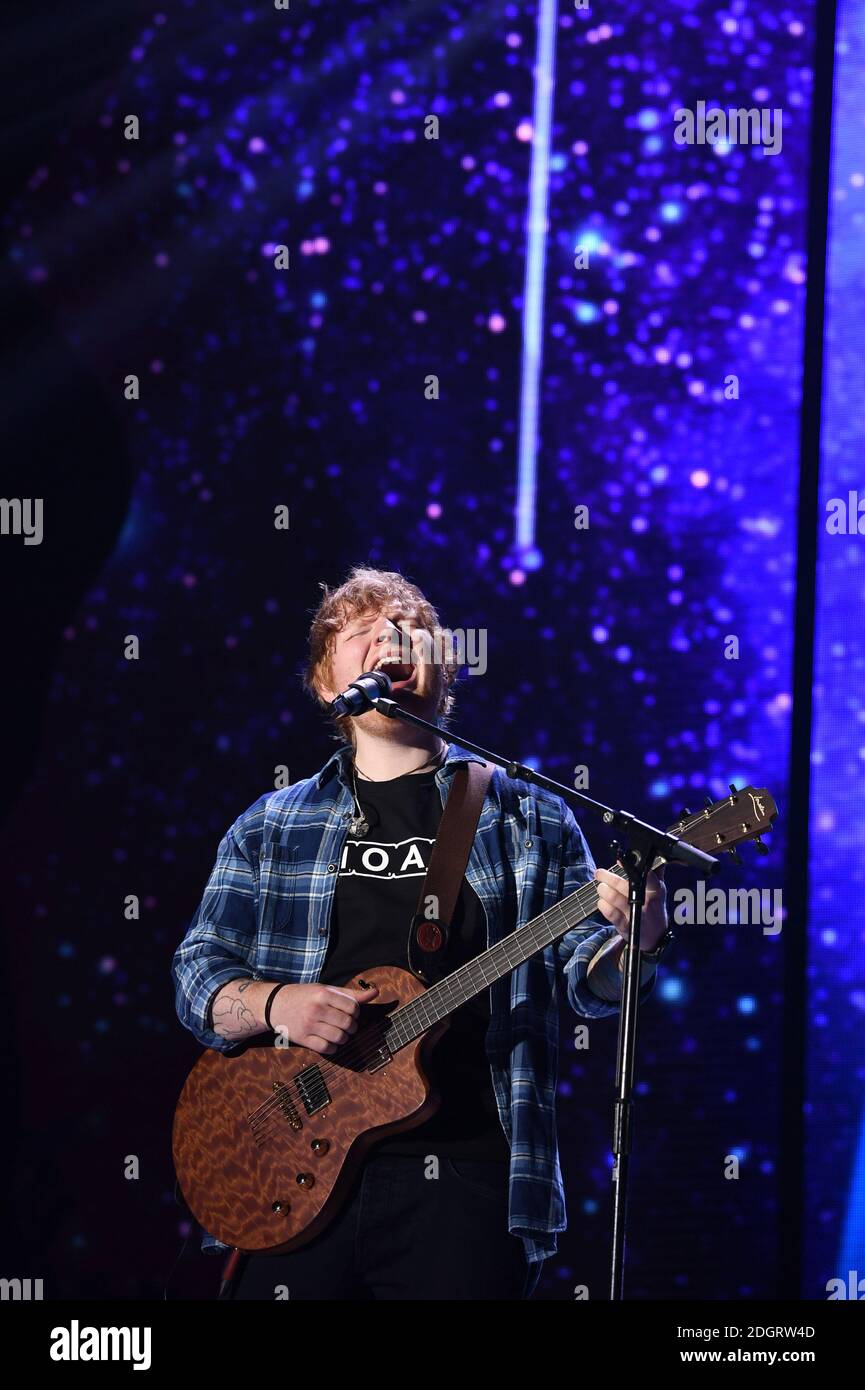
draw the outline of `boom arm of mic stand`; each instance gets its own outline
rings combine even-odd
[[[617,811],[577,790],[555,781],[518,762],[504,758],[471,741],[461,738],[457,741],[460,746],[503,768],[509,777],[538,785],[570,802],[591,809],[608,828],[619,830],[628,835],[634,846],[648,854],[684,864],[710,875],[718,866],[718,860],[675,836],[660,830],[622,811]],[[442,731],[439,727],[405,709],[391,698],[383,697],[374,701],[376,710],[391,718],[395,718],[442,737]]]

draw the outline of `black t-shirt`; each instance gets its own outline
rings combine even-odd
[[[370,828],[363,837],[348,837],[342,857],[330,925],[331,937],[320,981],[337,985],[374,966],[395,965],[407,970],[409,932],[442,813],[434,769],[381,782],[357,781],[358,800]],[[374,1152],[417,1154],[433,1151],[444,1156],[508,1159],[509,1148],[498,1114],[484,1041],[490,1017],[489,990],[484,990],[449,1016],[449,1027],[431,1051],[429,1069],[441,1098],[440,1110],[416,1129],[378,1141]],[[486,921],[482,904],[468,882],[464,880],[451,923],[443,973],[447,974],[486,949]]]

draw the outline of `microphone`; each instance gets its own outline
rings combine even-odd
[[[391,693],[392,689],[392,682],[389,676],[381,670],[375,670],[362,675],[355,681],[331,703],[330,712],[337,716],[358,714],[373,708],[378,699]]]

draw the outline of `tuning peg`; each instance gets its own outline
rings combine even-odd
[[[728,851],[731,858],[736,865],[741,867],[743,865],[743,861],[735,847],[731,847]]]
[[[753,842],[754,846],[761,855],[765,856],[770,853],[769,849],[762,841],[760,837],[757,837]]]
[[[681,818],[692,815],[689,807],[684,807],[681,813]]]
[[[730,783],[732,784],[728,784],[731,792],[735,795],[738,794],[738,788],[734,784]]]
[[[705,806],[711,808],[714,804],[711,797],[707,795],[705,799]]]

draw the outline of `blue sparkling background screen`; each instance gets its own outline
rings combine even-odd
[[[570,784],[577,763],[589,767],[591,793],[665,824],[736,783],[768,787],[783,810],[788,773],[813,3],[543,6],[305,2],[290,8],[187,1],[81,20],[67,46],[82,75],[65,115],[43,138],[3,222],[22,320],[13,440],[42,440],[38,455],[22,450],[18,494],[46,497],[45,542],[19,557],[24,596],[16,637],[33,658],[8,756],[20,782],[3,844],[13,988],[22,1021],[18,1187],[29,1233],[61,1296],[100,1296],[108,1272],[121,1297],[159,1287],[189,1225],[174,1199],[169,1140],[172,1105],[199,1050],[175,1019],[168,969],[227,827],[288,765],[293,780],[313,774],[331,752],[330,731],[300,691],[298,673],[320,580],[335,584],[359,561],[401,570],[423,587],[447,625],[487,632],[488,670],[461,683],[452,735],[478,739]],[[683,929],[641,1019],[628,1275],[630,1296],[693,1299],[768,1297],[775,1291],[782,936],[739,924]],[[559,1136],[570,1222],[535,1296],[569,1298],[578,1283],[604,1298],[609,1252],[611,1103],[616,1020],[593,1026],[590,1052],[573,1049],[574,1015],[562,1013]],[[699,103],[783,109],[783,148],[675,143],[674,111]],[[528,209],[543,75],[551,85],[548,141],[541,262],[529,263]],[[784,815],[764,857],[724,867],[722,885],[777,889],[783,881]],[[528,399],[525,317],[543,287],[537,410]],[[217,1275],[192,1234],[177,1278],[206,1291]],[[613,860],[599,824],[580,817],[598,862]],[[535,66],[545,7],[556,61]],[[123,1180],[127,1154],[141,1156],[141,1180]],[[140,895],[141,920],[124,919],[126,895]],[[127,635],[140,638],[140,660],[123,659]],[[289,530],[273,528],[276,506],[290,508]],[[730,1154],[741,1160],[739,1181],[724,1178]]]

